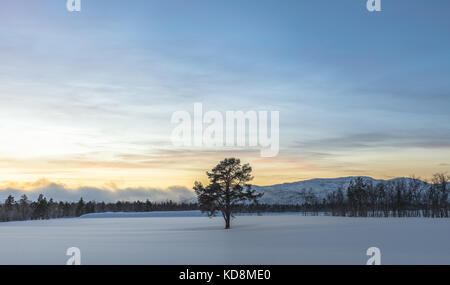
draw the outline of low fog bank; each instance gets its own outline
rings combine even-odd
[[[40,186],[30,190],[16,189],[11,187],[0,189],[0,201],[4,201],[11,194],[17,201],[24,193],[31,200],[36,200],[41,193],[48,199],[53,198],[54,201],[78,201],[81,197],[86,201],[102,201],[106,202],[127,201],[135,201],[139,200],[144,201],[148,199],[152,201],[164,201],[171,200],[175,202],[192,201],[195,197],[195,193],[191,190],[185,187],[177,186],[170,187],[166,189],[150,188],[127,188],[110,190],[105,188],[89,187],[70,188],[62,184],[54,183],[49,183],[48,185]]]

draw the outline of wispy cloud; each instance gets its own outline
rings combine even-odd
[[[358,149],[362,148],[371,149],[375,149],[383,147],[396,148],[403,148],[407,147],[416,148],[427,148],[431,149],[440,148],[450,148],[450,129],[448,132],[428,130],[426,129],[418,129],[418,130],[406,132],[405,131],[393,132],[375,132],[357,133],[333,137],[319,139],[300,141],[297,142],[297,147],[307,149],[335,150],[346,149]]]

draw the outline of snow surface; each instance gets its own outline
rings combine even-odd
[[[192,217],[188,212],[185,216],[171,217],[108,217],[107,213],[103,218],[82,218],[0,223],[0,264],[65,264],[69,257],[65,255],[67,248],[76,246],[81,249],[81,264],[365,264],[368,258],[366,254],[367,248],[374,246],[381,248],[381,263],[386,264],[450,264],[450,219],[400,218],[350,218],[340,217],[287,215],[251,216],[239,216],[233,222],[231,230],[223,230],[223,218]]]
[[[128,218],[135,217],[133,218],[142,217],[140,218],[149,217],[204,217],[208,214],[202,213],[198,210],[192,210],[190,211],[163,211],[141,212],[114,212],[94,213],[86,214],[81,216],[80,218]]]
[[[140,212],[114,212],[94,213],[86,214],[81,216],[80,218],[116,218],[145,217],[207,217],[207,213],[203,213],[199,210],[192,210],[188,211],[162,211]],[[261,214],[255,213],[236,213],[232,215],[237,216],[255,216],[264,214],[265,215],[284,215],[288,214],[295,215],[303,215],[299,212],[266,212]],[[217,216],[221,216],[220,212],[215,215]]]

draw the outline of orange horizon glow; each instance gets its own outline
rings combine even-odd
[[[138,187],[151,187],[163,189],[173,186],[181,186],[191,189],[195,180],[207,183],[205,172],[210,170],[223,158],[233,156],[228,153],[224,156],[219,152],[207,154],[198,159],[199,153],[181,155],[180,159],[175,156],[165,156],[166,161],[154,161],[145,165],[130,158],[135,156],[130,156],[122,161],[76,161],[62,160],[42,161],[34,159],[17,161],[6,160],[0,164],[0,189],[9,188],[27,190],[35,189],[52,183],[63,184],[70,188],[87,187],[98,187],[111,190]],[[262,186],[293,182],[317,178],[332,178],[352,176],[368,176],[378,179],[390,179],[394,177],[408,177],[412,175],[426,179],[430,178],[434,173],[447,171],[448,165],[435,163],[438,156],[442,158],[444,153],[450,159],[449,153],[430,150],[415,150],[414,160],[410,154],[412,150],[371,154],[367,152],[365,156],[341,158],[338,160],[310,161],[293,157],[253,158],[247,154],[241,157],[242,163],[248,163],[252,166],[254,179],[251,184]]]

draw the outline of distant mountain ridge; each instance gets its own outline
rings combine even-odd
[[[259,186],[253,185],[253,189],[260,193],[264,193],[264,195],[260,200],[261,203],[272,204],[293,204],[302,203],[300,193],[303,189],[307,190],[311,189],[319,198],[325,197],[327,193],[338,190],[340,186],[345,192],[350,182],[358,177],[362,177],[365,181],[371,181],[374,185],[380,182],[384,182],[395,181],[401,179],[408,181],[412,178],[404,178],[400,177],[387,180],[377,179],[365,176],[348,176],[350,177],[328,178],[319,178],[301,181],[279,184],[268,186]],[[427,183],[423,181],[426,185]]]

